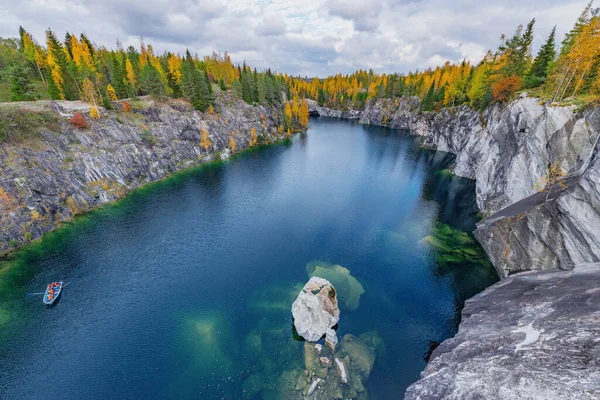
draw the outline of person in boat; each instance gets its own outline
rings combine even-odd
[[[49,295],[48,296],[48,300],[52,300],[54,296],[51,294]]]

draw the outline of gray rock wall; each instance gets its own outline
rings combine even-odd
[[[459,331],[454,338],[448,339],[435,349],[420,379],[407,389],[405,400],[464,399],[529,399],[533,400],[564,399],[599,399],[600,393],[600,264],[586,264],[569,271],[556,270],[516,274],[494,285],[466,302]]]
[[[138,186],[164,178],[179,170],[212,160],[217,156],[228,156],[229,135],[234,131],[238,151],[248,147],[252,127],[266,143],[282,139],[276,130],[281,122],[280,109],[248,105],[229,92],[218,94],[214,115],[191,110],[188,104],[182,101],[170,100],[166,103],[158,103],[145,98],[131,114],[101,109],[102,118],[95,121],[88,119],[91,128],[79,130],[67,121],[76,110],[88,116],[90,106],[80,102],[39,102],[4,106],[35,111],[49,110],[59,117],[59,128],[54,131],[44,129],[39,137],[22,142],[0,144],[0,254],[38,237],[73,216],[123,196]],[[213,146],[207,151],[200,147],[200,127],[207,127]]]

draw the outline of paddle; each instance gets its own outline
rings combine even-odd
[[[66,283],[62,286],[65,287],[70,284],[76,281],[77,278],[73,278],[72,280],[67,283]]]
[[[46,294],[44,293],[46,292],[41,292],[39,293],[27,293],[27,296],[42,295]],[[75,279],[77,278],[73,278],[72,280],[67,283],[63,284],[63,288],[72,283],[77,280]]]

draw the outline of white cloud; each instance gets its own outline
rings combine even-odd
[[[556,24],[558,42],[572,25],[588,0],[498,0],[489,4],[478,0],[371,0],[262,0],[252,3],[245,0],[212,1],[206,0],[111,0],[92,2],[81,0],[3,0],[0,6],[0,36],[15,36],[21,24],[39,40],[43,42],[45,28],[50,27],[62,38],[66,31],[74,33],[84,32],[97,44],[113,48],[118,38],[126,45],[138,45],[140,35],[159,52],[167,50],[182,52],[187,48],[202,55],[217,51],[228,51],[235,62],[247,61],[250,65],[304,76],[327,75],[339,72],[348,73],[357,68],[372,68],[380,72],[402,72],[436,66],[447,60],[458,61],[465,58],[477,63],[486,50],[498,47],[500,33],[511,34],[518,24],[524,24],[537,17],[534,51],[542,44],[552,27]]]

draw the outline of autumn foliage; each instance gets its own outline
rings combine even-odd
[[[70,123],[74,126],[79,129],[85,129],[89,127],[89,125],[86,120],[84,116],[80,113],[75,113],[69,120]]]
[[[521,78],[517,75],[513,75],[508,77],[502,78],[492,84],[492,98],[496,101],[504,101],[509,100],[513,93],[522,88],[523,82]]]
[[[200,147],[207,151],[211,148],[213,144],[211,140],[210,139],[208,130],[204,127],[202,127],[200,131]]]
[[[235,154],[237,147],[237,143],[235,137],[237,133],[232,131],[229,137],[229,142],[228,146],[233,154],[234,152]]]
[[[100,118],[100,114],[98,109],[96,106],[92,106],[90,109],[90,117],[95,120],[96,120]]]
[[[132,112],[132,108],[129,102],[125,101],[122,104],[122,110],[127,113],[128,113]]]

